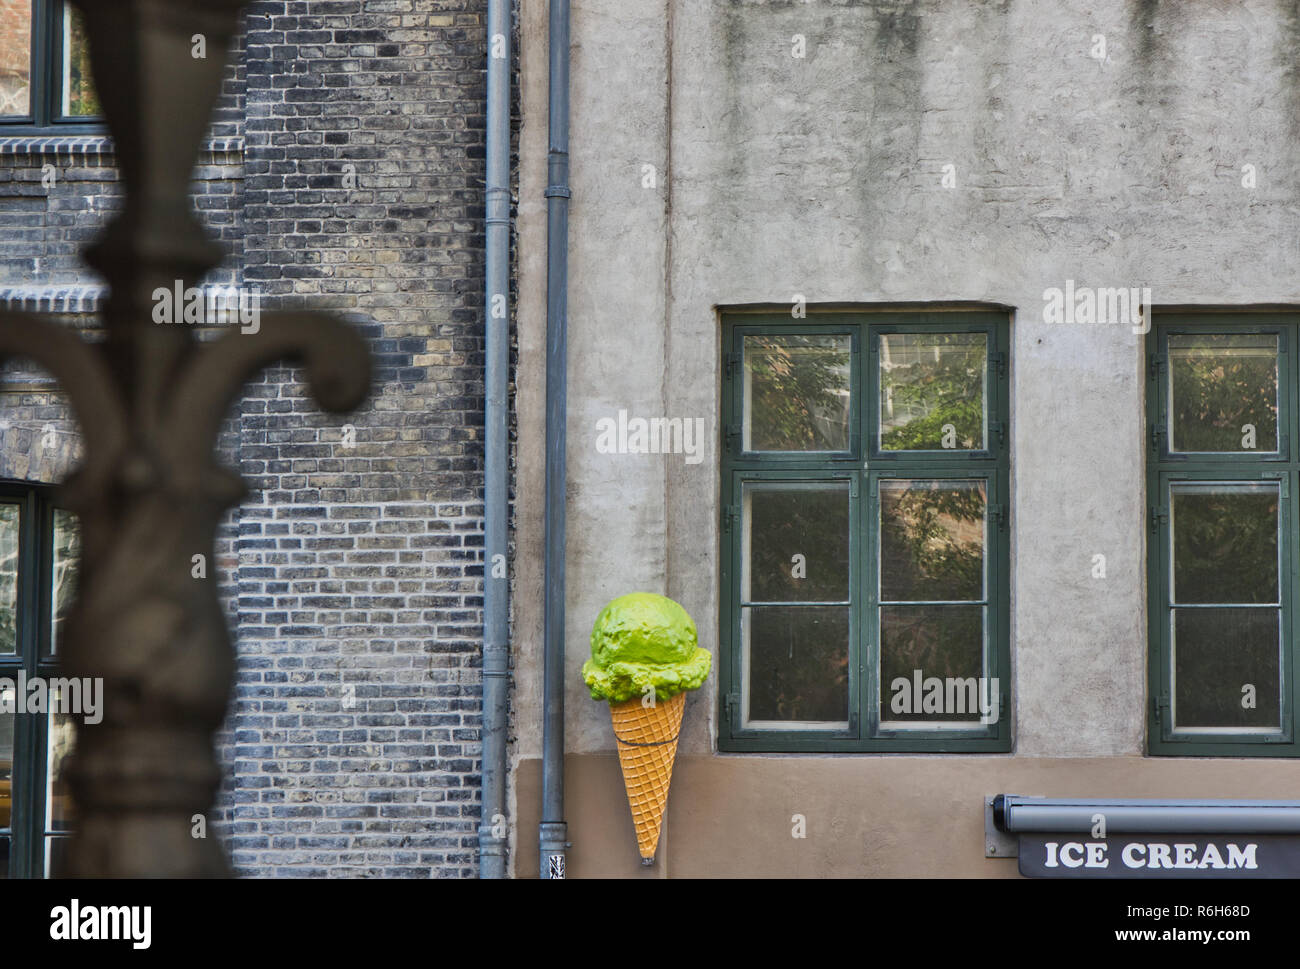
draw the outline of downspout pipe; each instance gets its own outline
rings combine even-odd
[[[546,443],[544,531],[544,681],[542,809],[539,830],[540,878],[564,878],[566,873],[567,827],[564,816],[565,576],[565,539],[567,348],[568,217],[569,187],[569,78],[570,0],[549,0],[549,80],[547,214],[547,278]]]
[[[478,830],[479,876],[488,879],[504,879],[507,868],[508,828],[506,821],[506,790],[509,666],[508,491],[509,467],[508,440],[509,325],[510,161],[510,89],[511,47],[510,0],[489,0],[487,22],[487,74],[485,196],[485,383],[484,584],[482,770],[481,815]]]

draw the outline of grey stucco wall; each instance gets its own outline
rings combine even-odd
[[[1300,4],[1292,0],[1233,2],[959,2],[744,2],[576,0],[573,7],[573,181],[570,297],[567,748],[577,753],[612,750],[607,712],[587,697],[579,674],[591,621],[611,596],[641,587],[682,601],[698,622],[702,645],[717,648],[719,305],[788,304],[795,293],[815,304],[982,300],[1016,307],[1012,328],[1012,644],[1015,757],[1131,757],[1143,754],[1146,698],[1144,404],[1142,341],[1125,325],[1052,325],[1043,321],[1043,291],[1051,286],[1150,287],[1154,304],[1300,303],[1300,176],[1293,161],[1300,144]],[[521,554],[516,586],[521,710],[540,695],[541,400],[544,319],[544,215],[538,175],[545,170],[545,11],[525,11],[521,298]],[[704,462],[690,467],[678,456],[597,454],[595,421],[623,410],[648,416],[704,417],[711,432]],[[690,756],[714,750],[715,678],[688,701],[683,749]],[[517,762],[539,755],[540,719],[521,720]],[[1097,552],[1108,559],[1104,581],[1090,574]],[[656,187],[643,188],[644,164],[657,168]],[[791,56],[795,35],[804,36],[806,57]],[[943,185],[945,165],[953,165],[956,186]]]

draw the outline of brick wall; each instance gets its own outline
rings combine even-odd
[[[372,399],[347,421],[317,413],[295,368],[267,371],[242,403],[239,448],[241,471],[258,492],[241,508],[237,551],[241,652],[226,815],[234,861],[239,871],[303,875],[472,876],[479,805],[479,644],[482,598],[482,211],[484,2],[434,3],[256,3],[247,18],[245,160],[245,282],[262,290],[265,305],[312,305],[365,314],[376,369]]]
[[[111,146],[104,138],[82,137],[54,139],[24,138],[0,146],[0,293],[10,288],[59,287],[91,282],[79,256],[81,248],[94,239],[108,219],[121,208],[123,198]],[[222,264],[208,275],[206,282],[222,285],[238,283],[242,212],[243,160],[240,138],[209,140],[200,154],[192,185],[195,206],[210,233],[226,247],[227,255]]]
[[[367,335],[375,364],[371,399],[345,418],[320,413],[293,366],[265,370],[229,415],[218,447],[253,489],[219,535],[216,565],[239,650],[236,701],[217,745],[227,772],[213,826],[242,875],[467,877],[475,873],[480,764],[482,557],[483,324],[482,320],[485,0],[397,0],[377,5],[348,0],[249,3],[240,66],[232,71],[212,131],[214,139],[242,139],[237,171],[219,154],[204,159],[196,173],[196,204],[205,223],[231,245],[228,277],[261,292],[263,310],[299,304],[347,313]],[[30,234],[11,243],[0,233],[0,300],[25,286],[87,283],[70,254],[114,203],[111,177],[67,179],[68,199],[56,206],[29,186],[41,174],[37,157],[16,162],[6,190],[0,138],[0,223]],[[47,400],[0,394],[0,418],[14,410],[14,445]],[[76,213],[56,225],[49,212]]]

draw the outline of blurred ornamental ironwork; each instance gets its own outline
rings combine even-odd
[[[203,579],[194,577],[195,555],[212,561],[217,522],[245,491],[238,475],[217,465],[213,450],[220,423],[248,376],[284,357],[303,362],[314,398],[328,411],[349,411],[366,399],[370,378],[368,349],[358,333],[334,317],[310,311],[262,313],[256,332],[236,327],[202,344],[186,324],[155,324],[152,315],[154,290],[195,287],[222,255],[195,219],[188,194],[191,174],[217,95],[243,0],[76,0],[84,17],[96,93],[111,132],[126,199],[124,208],[84,257],[111,287],[103,312],[103,341],[94,345],[34,314],[0,312],[0,354],[30,358],[50,372],[68,395],[85,439],[85,461],[64,484],[62,503],[81,518],[81,568],[61,650],[64,675],[104,678],[102,723],[81,724],[66,775],[75,804],[77,827],[62,875],[192,877],[229,875],[231,867],[213,836],[196,837],[196,816],[209,817],[220,775],[212,738],[224,717],[232,688],[234,656],[217,595],[214,569]]]

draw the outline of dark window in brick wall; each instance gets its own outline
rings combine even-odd
[[[78,687],[75,699],[57,677],[58,642],[63,621],[73,596],[79,556],[79,536],[75,517],[51,504],[51,489],[0,483],[0,877],[38,877],[51,874],[71,826],[70,800],[59,775],[73,744],[73,715],[62,710],[69,706],[91,713]]]

